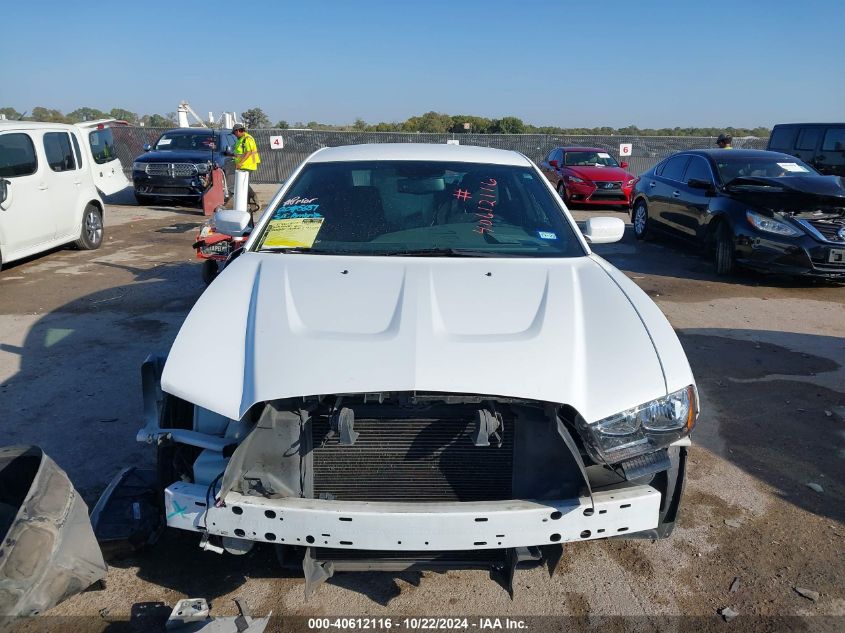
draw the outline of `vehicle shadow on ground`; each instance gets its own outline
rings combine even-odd
[[[842,465],[845,454],[845,392],[836,388],[845,385],[845,340],[836,337],[769,331],[701,329],[678,331],[695,376],[703,404],[701,417],[693,434],[694,445],[701,445],[773,488],[781,498],[807,511],[839,521],[845,521],[845,482]],[[807,483],[819,483],[823,488],[822,494],[808,487]]]

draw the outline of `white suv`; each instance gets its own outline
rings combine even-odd
[[[102,242],[104,204],[98,192],[97,175],[103,172],[81,127],[66,124],[11,121],[0,121],[0,265],[68,243],[74,243],[80,249],[97,249]],[[105,158],[110,162],[117,161],[113,153]],[[108,194],[111,187],[100,187]]]

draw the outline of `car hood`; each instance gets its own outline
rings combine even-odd
[[[592,181],[623,181],[623,183],[634,177],[621,168],[615,167],[601,167],[579,166],[567,166],[566,169],[570,170],[580,177],[584,177]]]
[[[198,163],[210,161],[213,153],[209,150],[168,150],[166,151],[153,151],[147,152],[137,157],[134,162],[144,163],[167,162],[187,162]],[[215,159],[219,161],[220,152],[215,150],[214,155]]]
[[[845,207],[845,183],[841,177],[835,176],[807,175],[798,175],[774,178],[766,177],[742,177],[734,179],[725,186],[724,191],[729,196],[752,206],[785,211],[799,211],[811,209],[817,206]]]
[[[427,391],[483,394],[571,404],[590,422],[666,394],[668,384],[655,345],[665,345],[671,358],[683,358],[669,385],[673,390],[693,381],[676,336],[658,309],[639,289],[620,290],[627,281],[613,278],[619,272],[595,256],[565,259],[353,257],[294,254],[245,253],[226,268],[200,298],[184,322],[171,350],[162,375],[162,390],[235,420],[257,402],[306,395],[392,391]],[[628,297],[639,292],[640,308]]]

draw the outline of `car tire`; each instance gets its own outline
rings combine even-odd
[[[557,184],[557,190],[558,194],[567,206],[567,208],[570,204],[570,201],[566,193],[566,190],[562,180]]]
[[[89,203],[86,207],[83,216],[80,236],[74,243],[79,250],[94,250],[100,247],[103,237],[104,232],[102,214],[96,205]]]
[[[650,230],[647,204],[643,200],[639,200],[635,205],[631,215],[635,238],[638,240],[646,240],[650,235]]]
[[[203,281],[206,285],[210,285],[219,274],[220,270],[217,260],[211,259],[207,259],[203,261],[202,268],[202,277]]]
[[[139,206],[149,206],[154,203],[154,198],[146,195],[135,193],[135,198]]]
[[[735,271],[735,250],[733,233],[729,226],[723,223],[717,228],[714,241],[714,268],[717,275],[728,275]]]

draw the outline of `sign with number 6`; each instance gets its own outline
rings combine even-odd
[[[619,156],[630,156],[632,152],[632,143],[622,143],[619,147]]]

